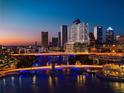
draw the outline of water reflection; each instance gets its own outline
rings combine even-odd
[[[78,88],[83,87],[85,83],[86,79],[85,75],[77,75],[77,82]]]
[[[3,85],[6,86],[6,81],[4,77],[3,80]]]
[[[35,85],[36,83],[36,76],[34,75],[32,79],[32,84]]]
[[[19,76],[19,85],[21,88],[22,84],[22,76]]]
[[[48,81],[49,88],[50,88],[52,92],[54,89],[58,84],[58,77],[54,76],[49,76]]]
[[[14,81],[15,79],[13,75],[11,78],[11,81],[12,87],[15,87]]]
[[[106,82],[101,80],[97,81],[99,80],[94,76],[85,74],[86,75],[76,75],[78,74],[68,75],[58,74],[54,76],[52,75],[37,75],[27,76],[17,75],[6,77],[0,80],[0,93],[29,93],[27,92],[32,93],[93,93],[91,92],[96,93],[99,91],[101,92],[99,93],[124,93],[124,83],[118,82]]]
[[[38,92],[39,88],[36,81],[37,81],[38,78],[35,74],[32,78],[32,92],[35,93],[40,93]]]
[[[113,90],[117,93],[124,93],[124,82],[111,82],[110,85],[112,87],[112,91]]]

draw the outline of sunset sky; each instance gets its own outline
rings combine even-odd
[[[77,19],[78,18],[82,20],[80,21],[88,22],[90,27],[90,32],[93,31],[93,26],[100,25],[104,26],[104,32],[106,28],[110,26],[114,29],[116,34],[124,34],[124,0],[0,0],[0,44],[5,45],[15,45],[28,44],[32,43],[36,41],[40,42],[40,32],[43,31],[49,31],[49,32],[51,36],[56,35],[60,28],[60,25],[64,24],[71,25],[73,20]]]

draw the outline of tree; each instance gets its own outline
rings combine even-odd
[[[20,57],[19,61],[16,66],[18,68],[20,68],[31,67],[34,62],[35,62],[36,58],[35,56],[22,56],[24,57]]]

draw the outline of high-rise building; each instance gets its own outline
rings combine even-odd
[[[89,43],[90,47],[94,47],[95,45],[95,38],[93,33],[91,32],[89,33],[90,45]]]
[[[114,44],[115,41],[114,36],[114,30],[110,27],[109,26],[106,32],[106,44],[110,45]]]
[[[58,46],[60,49],[61,45],[61,32],[58,32]]]
[[[72,25],[72,26],[69,27],[68,39],[68,43],[69,42],[77,43],[75,42],[82,43],[87,43],[88,45],[89,41],[88,28],[89,30],[88,25],[88,23],[80,23],[82,22],[78,19],[74,21]]]
[[[56,37],[52,37],[52,46],[54,47],[58,47],[58,38]]]
[[[70,27],[69,26],[68,37],[68,41],[66,45],[66,51],[69,52],[84,52],[88,50],[87,46],[89,43],[89,37],[88,32],[89,28],[88,27],[88,23],[82,23],[84,22],[80,23],[82,22],[78,19],[77,20],[76,19]]]
[[[68,26],[67,25],[63,25],[60,27],[61,35],[61,47],[64,47],[67,42],[67,37],[68,39],[67,35],[68,37],[67,33],[68,35]]]
[[[41,32],[41,46],[45,48],[49,47],[48,46],[48,32]]]
[[[95,26],[94,29],[94,35],[96,42],[96,47],[101,47],[101,46],[103,42],[103,27],[101,26]]]

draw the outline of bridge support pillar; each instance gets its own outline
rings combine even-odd
[[[69,65],[69,60],[68,56],[66,57],[67,65]]]
[[[55,61],[53,61],[51,66],[52,70],[55,70]]]
[[[55,56],[52,56],[51,63],[51,69],[54,70],[55,70],[56,58]]]

